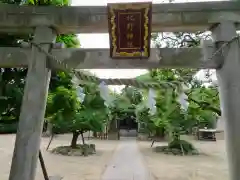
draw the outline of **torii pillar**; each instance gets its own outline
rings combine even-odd
[[[218,48],[225,43],[230,43],[223,48],[219,57],[224,59],[216,59],[219,61],[223,61],[223,66],[216,70],[217,74],[218,84],[219,82],[220,99],[223,109],[222,115],[226,122],[226,130],[225,136],[227,153],[228,159],[230,180],[239,180],[240,178],[240,129],[239,131],[240,125],[240,66],[240,46],[239,39],[232,41],[233,38],[237,36],[236,30],[236,23],[234,23],[239,21],[239,16],[237,21],[223,21],[216,25],[212,30],[214,40],[217,47]],[[231,14],[225,15],[227,18],[231,17]]]
[[[33,180],[35,179],[38,156],[40,147],[40,143],[42,131],[47,98],[51,72],[47,67],[47,57],[36,48],[32,46],[32,57],[29,63],[28,70],[24,92],[24,95],[22,103],[18,129],[16,137],[15,146],[12,161],[11,169],[10,173],[9,180]],[[49,51],[51,47],[51,43],[54,41],[56,36],[52,29],[45,27],[37,27],[35,31],[34,38],[34,42],[41,45],[44,50]]]

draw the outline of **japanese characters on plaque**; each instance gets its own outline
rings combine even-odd
[[[152,3],[120,3],[118,4],[108,4],[109,27],[110,47],[110,58],[149,58],[150,54],[151,25],[152,7]]]

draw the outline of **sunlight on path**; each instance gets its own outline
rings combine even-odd
[[[145,165],[138,147],[136,140],[130,139],[124,139],[118,146],[114,154],[112,159],[105,172],[103,175],[102,180],[153,180]]]

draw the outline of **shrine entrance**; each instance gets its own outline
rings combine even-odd
[[[129,116],[131,117],[127,117],[119,121],[119,130],[120,138],[123,137],[137,137],[138,129],[138,123],[136,121],[136,117],[134,116]]]

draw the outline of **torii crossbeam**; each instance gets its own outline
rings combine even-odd
[[[138,59],[134,59],[114,60],[109,57],[109,49],[83,49],[79,48],[59,49],[51,49],[51,54],[55,56],[58,60],[68,64],[69,68],[80,69],[113,69],[117,68],[122,69],[140,69],[163,68],[193,68],[210,69],[214,69],[218,67],[219,63],[214,59],[208,59],[204,58],[203,49],[201,48],[182,48],[178,49],[174,48],[167,48],[151,49],[151,57],[147,60]],[[31,59],[31,48],[5,47],[0,47],[0,67],[27,67]],[[55,69],[62,69],[57,63],[53,61],[50,66]],[[214,50],[214,46],[208,48],[208,54],[213,54]]]
[[[105,6],[76,6],[70,7],[40,6],[23,6],[20,8],[16,5],[9,5],[1,4],[0,9],[0,32],[16,32],[27,33],[34,32],[35,27],[44,25],[49,27],[53,27],[59,31],[57,32],[63,34],[72,33],[108,33],[108,18],[107,11]],[[229,15],[237,20],[237,16],[234,17],[233,14],[239,14],[240,8],[239,1],[215,1],[211,2],[201,2],[179,3],[175,3],[153,4],[153,10],[152,31],[155,32],[189,32],[204,31],[217,22],[216,21],[220,22],[223,18],[223,16],[229,16]],[[222,18],[219,14],[223,14]]]

